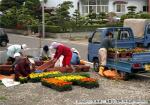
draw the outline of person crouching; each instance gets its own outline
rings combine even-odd
[[[15,80],[18,80],[20,76],[26,77],[31,73],[30,64],[29,60],[26,58],[22,57],[20,53],[15,53],[14,55],[15,61],[13,65],[14,69],[15,76]]]

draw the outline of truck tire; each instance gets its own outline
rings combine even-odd
[[[7,46],[7,42],[6,41],[2,41],[1,44],[2,47],[6,47]]]
[[[95,72],[98,72],[99,70],[99,60],[97,58],[93,60],[93,68]]]
[[[129,79],[129,73],[125,72],[120,72],[120,73],[123,78],[123,80],[128,81]]]

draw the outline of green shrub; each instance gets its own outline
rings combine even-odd
[[[78,27],[75,27],[71,30],[74,32],[80,32],[89,31],[93,31],[97,28],[108,27],[121,27],[124,25],[121,23],[115,23],[111,24],[107,24],[93,25],[86,25]]]
[[[140,16],[142,19],[150,19],[150,14],[146,13],[141,13]]]
[[[59,26],[54,26],[48,25],[46,26],[45,27],[45,32],[49,32],[54,33],[61,32],[61,27]],[[29,25],[31,26],[28,26],[32,31],[37,32],[38,32],[39,29],[41,33],[42,31],[42,26],[33,25]]]
[[[56,33],[59,32],[57,33],[61,32],[61,27],[59,26],[46,26],[45,29],[46,32]]]

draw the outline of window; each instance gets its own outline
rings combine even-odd
[[[96,13],[96,6],[90,6],[89,9],[89,11],[93,11],[91,12]]]
[[[1,29],[0,30],[0,36],[5,34],[5,31]]]
[[[97,5],[108,5],[109,0],[97,0]]]
[[[108,5],[109,0],[101,0],[101,5]]]
[[[89,3],[89,1],[87,0],[82,0],[82,5],[88,5]]]
[[[89,13],[92,9],[94,13],[107,12],[108,12],[108,8],[109,0],[81,0],[82,8],[82,12],[83,14],[88,13]],[[88,7],[85,7],[86,6]]]
[[[84,13],[88,13],[88,6],[82,6],[82,12]]]
[[[92,43],[100,43],[100,36],[101,32],[97,31],[96,31],[93,36],[92,41]]]
[[[108,12],[108,6],[97,6],[97,13],[104,12]]]
[[[96,5],[96,0],[89,0],[89,5]]]
[[[148,6],[143,6],[143,12],[148,12]]]
[[[119,40],[125,40],[130,38],[129,32],[127,31],[121,31],[120,34]]]
[[[80,3],[78,1],[77,5],[77,9],[80,10]]]
[[[150,34],[150,23],[147,28],[147,34]]]
[[[125,12],[125,4],[116,4],[116,12]]]

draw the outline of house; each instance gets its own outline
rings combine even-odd
[[[97,13],[97,14],[101,12],[106,12],[106,13],[110,12],[114,12],[115,13],[119,16],[128,12],[128,11],[127,7],[130,6],[136,6],[137,8],[136,7],[136,12],[150,12],[150,0],[48,0],[47,4],[45,4],[49,7],[55,7],[59,4],[65,1],[72,1],[74,6],[74,8],[70,9],[70,12],[72,15],[76,8],[77,9],[78,9],[83,16],[88,14],[92,9],[93,11],[93,12]]]

